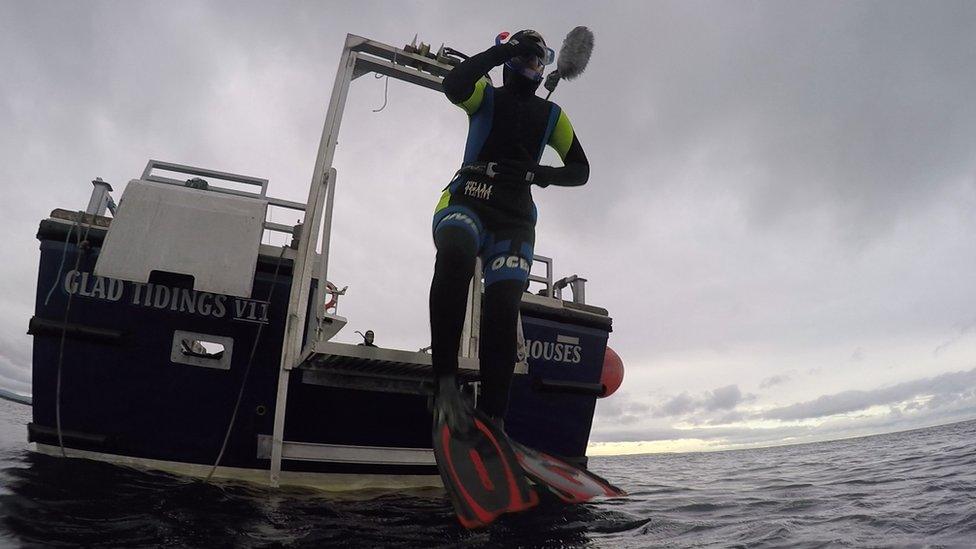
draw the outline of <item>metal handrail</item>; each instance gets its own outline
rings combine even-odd
[[[529,282],[538,282],[545,285],[545,295],[548,297],[553,297],[553,259],[548,257],[533,255],[533,263],[544,263],[546,266],[546,276],[532,275],[531,272],[528,278]]]
[[[152,170],[157,169],[194,176],[206,177],[257,186],[261,188],[260,193],[245,193],[245,197],[254,195],[265,197],[269,180],[250,176],[179,164],[166,162],[150,159],[140,179],[151,180],[155,177],[162,179],[169,179],[159,176],[152,176]],[[224,188],[217,187],[213,189],[229,190]]]
[[[162,170],[191,176],[204,177],[258,186],[261,188],[260,192],[250,192],[213,185],[208,180],[207,191],[243,197],[256,198],[266,201],[267,205],[305,212],[306,204],[267,196],[268,179],[266,179],[180,164],[160,161],[151,159],[144,170],[141,179],[154,182],[178,186],[185,186],[185,181],[152,173],[156,170]],[[294,234],[294,227],[265,220],[264,226],[266,230],[288,234]]]
[[[210,185],[208,181],[208,191],[238,196],[263,199],[270,205],[300,211],[304,211],[307,206],[303,203],[274,198],[254,193]],[[185,181],[158,175],[151,175],[147,177],[143,177],[144,180],[179,186],[185,186]]]

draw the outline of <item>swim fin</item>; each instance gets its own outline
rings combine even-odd
[[[441,478],[453,503],[460,523],[468,529],[486,526],[503,513],[523,511],[536,505],[539,500],[538,495],[524,477],[506,435],[497,428],[491,420],[476,410],[470,410],[471,423],[466,430],[452,428],[436,414],[433,432],[433,448]]]
[[[627,496],[626,492],[599,476],[587,470],[572,465],[550,455],[523,445],[513,440],[509,442],[524,473],[536,483],[546,487],[559,498],[568,503],[582,503],[597,497],[618,497]]]

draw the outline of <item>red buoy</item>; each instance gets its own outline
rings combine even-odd
[[[600,398],[606,397],[611,395],[619,388],[622,383],[624,375],[624,368],[622,360],[618,354],[611,348],[607,345],[601,376],[601,382],[605,388],[605,392]]]

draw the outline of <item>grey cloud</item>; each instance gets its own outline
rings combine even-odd
[[[823,407],[823,420],[819,425],[803,424],[787,424],[770,427],[755,427],[740,423],[752,419],[802,419],[793,414],[780,413],[785,410],[796,411],[793,407],[783,407],[772,412],[776,417],[768,417],[768,413],[753,414],[735,410],[716,416],[691,422],[691,428],[677,428],[645,423],[641,424],[627,423],[608,424],[593,433],[593,441],[660,441],[690,439],[703,440],[717,448],[729,448],[759,445],[811,442],[923,427],[970,419],[976,415],[976,368],[970,371],[956,372],[912,381],[873,391],[860,391],[874,397],[856,400],[845,392],[843,396],[831,395],[823,397],[822,401],[844,404]],[[852,416],[836,415],[838,409],[852,409],[857,411],[874,404],[888,405],[888,413],[868,416]],[[915,396],[935,395],[925,403],[910,400]]]
[[[924,408],[932,410],[938,410],[954,406],[961,402],[965,402],[973,399],[976,395],[976,387],[975,388],[963,389],[957,392],[945,393],[939,393],[934,395],[923,404]]]
[[[784,444],[796,444],[860,436],[925,427],[970,419],[976,415],[976,394],[971,393],[951,404],[951,409],[936,411],[926,408],[907,413],[895,408],[887,414],[865,418],[833,418],[818,426],[804,425],[786,425],[775,427],[755,428],[735,425],[703,426],[682,429],[657,427],[616,429],[596,431],[591,437],[594,442],[624,441],[628,442],[649,441],[672,441],[694,439],[705,441],[717,449]]]
[[[617,393],[611,399],[599,399],[594,420],[597,424],[608,425],[629,425],[637,423],[644,419],[649,408],[648,405],[642,402],[633,400],[631,396],[625,393]]]
[[[31,379],[30,372],[30,366],[28,362],[11,360],[7,355],[4,349],[0,348],[0,386],[7,385],[2,381],[6,380],[19,385],[21,390],[25,387],[29,388]]]
[[[921,409],[927,407],[924,403],[912,401],[905,404],[904,407],[906,411],[913,411]]]
[[[654,415],[659,417],[666,416],[676,416],[685,414],[693,411],[700,406],[700,402],[686,393],[682,393],[674,397],[672,397],[654,411]]]
[[[731,410],[744,401],[753,397],[751,396],[744,396],[737,385],[728,385],[694,396],[685,392],[670,398],[652,412],[655,417],[668,417],[683,416],[701,410],[708,412],[723,410]]]
[[[950,347],[954,345],[967,336],[976,332],[976,320],[971,322],[958,328],[957,332],[951,337],[937,346],[933,351],[933,355],[938,355],[940,354]]]
[[[919,397],[933,395],[938,399],[942,399],[967,395],[976,387],[976,367],[972,370],[948,373],[933,377],[915,380],[869,391],[852,390],[830,395],[825,395],[813,400],[780,407],[757,414],[764,419],[797,420],[822,417],[863,410],[875,405],[895,404]]]
[[[764,389],[783,384],[791,380],[791,376],[784,374],[777,374],[763,379],[760,383],[760,388]]]
[[[727,410],[734,408],[744,399],[741,391],[737,385],[729,385],[713,390],[706,400],[703,405],[706,411]]]
[[[747,418],[747,414],[740,411],[732,410],[720,416],[707,420],[706,423],[710,425],[726,425],[740,422]]]
[[[690,120],[703,120],[709,113],[725,115],[707,117],[715,132],[733,116],[742,142],[730,147],[769,161],[753,180],[748,211],[754,223],[779,225],[794,215],[821,209],[859,234],[846,235],[853,240],[886,232],[897,220],[933,198],[932,185],[944,185],[950,171],[972,168],[969,144],[962,139],[952,139],[944,149],[934,144],[955,131],[971,132],[976,126],[976,110],[972,109],[970,93],[976,83],[976,60],[956,42],[955,32],[972,22],[976,10],[962,3],[946,5],[946,10],[916,10],[908,3],[890,5],[882,18],[871,10],[851,11],[835,4],[806,5],[811,9],[795,10],[795,5],[774,3],[761,5],[757,11],[730,13],[739,30],[756,34],[729,50],[723,31],[709,34],[688,55],[707,66],[700,76],[721,81],[723,85],[684,89],[698,97],[699,113],[675,111],[671,123],[688,127]],[[678,23],[692,25],[697,9],[688,7],[686,17],[678,16]],[[929,63],[905,65],[908,60],[941,58],[938,68]],[[928,28],[942,28],[949,33],[934,37]]]
[[[606,433],[594,433],[591,438],[596,442],[624,441],[628,442],[647,441],[661,441],[691,439],[720,442],[732,442],[736,444],[746,444],[760,442],[766,442],[796,437],[812,431],[811,427],[802,426],[798,427],[790,426],[764,429],[756,429],[745,427],[698,427],[686,429],[666,428],[632,429],[614,431],[612,434]]]

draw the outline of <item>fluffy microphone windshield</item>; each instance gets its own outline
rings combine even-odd
[[[557,64],[557,69],[561,79],[571,80],[580,75],[586,68],[594,46],[594,36],[591,30],[584,26],[578,26],[568,33],[560,49]]]

